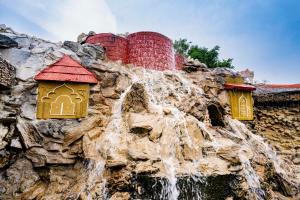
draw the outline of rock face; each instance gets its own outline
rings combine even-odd
[[[0,87],[7,88],[11,87],[13,84],[15,80],[15,68],[11,65],[5,60],[0,57]]]
[[[0,34],[0,48],[6,48],[17,47],[18,45],[19,44],[10,38],[10,37]]]
[[[245,124],[231,118],[229,104],[222,87],[225,75],[234,72],[223,70],[197,70],[189,73],[182,71],[166,72],[147,70],[104,61],[103,48],[67,41],[62,44],[57,44],[17,33],[8,28],[0,26],[0,30],[3,35],[8,35],[19,43],[18,48],[0,49],[1,56],[16,68],[16,82],[9,88],[0,92],[0,199],[185,199],[299,199],[299,168],[297,132],[288,133],[284,130],[275,136],[271,137],[263,132],[252,133]],[[89,68],[99,80],[98,84],[91,86],[88,113],[87,118],[77,119],[55,119],[39,120],[35,117],[37,85],[32,79],[36,72],[55,61],[64,54],[68,54]],[[289,124],[290,131],[297,130],[295,110],[278,111],[292,113],[283,117],[279,124]],[[217,120],[221,123],[214,123],[215,118],[210,110],[209,105],[216,105],[220,111]],[[270,119],[265,112],[259,122],[254,122],[254,126],[263,127],[260,123]],[[278,145],[285,149],[278,150]],[[280,152],[283,156],[275,156]]]

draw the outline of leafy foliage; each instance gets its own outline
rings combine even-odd
[[[204,63],[210,68],[215,68],[219,67],[224,68],[235,68],[232,64],[233,59],[231,58],[220,60],[219,57],[219,53],[220,47],[216,46],[211,49],[209,49],[205,47],[200,47],[197,45],[192,45],[191,42],[188,42],[187,39],[180,39],[174,41],[174,48],[177,54],[178,53],[187,56],[189,56],[194,59],[198,59],[200,62]]]

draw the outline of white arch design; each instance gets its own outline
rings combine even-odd
[[[76,94],[76,98],[79,98],[80,99],[79,103],[83,102],[82,101],[82,98],[76,93],[72,87],[70,87],[65,83],[63,83],[63,84],[56,87],[52,90],[48,92],[46,96],[42,97],[41,100],[42,102],[46,102],[44,100],[45,98],[49,98],[49,96],[51,93],[55,93],[55,90],[64,86],[70,89],[72,92],[71,94]]]
[[[61,97],[65,97],[69,98],[70,101],[72,106],[72,114],[69,115],[74,115],[75,113],[75,104],[70,97],[71,96],[65,95],[59,95],[55,100],[54,102],[51,102],[50,109],[50,115],[68,115],[63,113],[64,108],[64,104],[62,102],[60,109],[60,113],[52,113],[53,104],[56,104],[58,99]]]
[[[249,115],[248,103],[247,99],[242,93],[242,96],[240,96],[238,101],[239,107],[238,105],[239,111],[239,117],[248,117]],[[243,101],[244,103],[244,105],[242,105]],[[243,107],[244,106],[244,109]]]

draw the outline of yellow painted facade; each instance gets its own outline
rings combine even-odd
[[[58,118],[78,118],[85,117],[87,114],[89,95],[89,84],[85,83],[57,82],[39,82],[38,90],[37,109],[37,119]]]
[[[229,90],[228,92],[230,99],[231,109],[232,117],[239,120],[253,120],[253,105],[252,92],[250,91],[233,90]]]

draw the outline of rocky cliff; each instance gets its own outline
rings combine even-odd
[[[222,88],[225,76],[234,72],[219,69],[209,70],[202,64],[189,62],[185,71],[157,71],[106,61],[104,48],[90,44],[82,44],[75,42],[54,43],[15,32],[9,28],[0,26],[1,35],[9,37],[16,43],[10,47],[0,48],[0,56],[16,69],[15,81],[10,86],[0,90],[0,199],[7,199],[136,199],[299,199],[299,169],[297,164],[287,159],[281,159],[272,148],[272,141],[251,132],[244,123],[231,118],[229,104],[226,93]],[[69,55],[95,74],[100,83],[91,87],[88,117],[81,119],[60,119],[37,120],[35,116],[36,108],[37,84],[32,78],[38,71],[60,58],[65,54]]]

